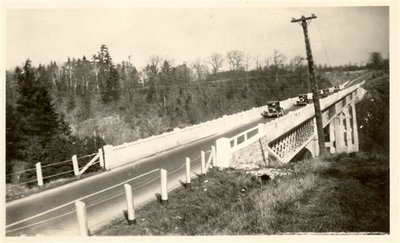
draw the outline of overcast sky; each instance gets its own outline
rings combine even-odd
[[[260,61],[272,55],[273,50],[277,49],[286,55],[289,59],[297,55],[305,56],[304,38],[301,27],[297,24],[290,23],[291,17],[298,17],[312,13],[318,16],[308,26],[315,63],[334,65],[367,62],[369,52],[376,51],[381,52],[385,58],[389,52],[389,7],[278,8],[249,7],[243,8],[219,8],[157,8],[107,9],[41,9],[29,10],[19,9],[7,10],[6,25],[6,68],[12,68],[21,64],[29,57],[35,66],[41,63],[47,64],[51,61],[63,62],[69,57],[80,58],[84,55],[90,57],[98,51],[101,44],[106,44],[115,63],[127,59],[131,55],[131,62],[139,68],[143,67],[151,55],[155,54],[173,59],[175,64],[190,63],[197,58],[205,59],[213,52],[224,53],[233,49],[238,49],[254,57],[259,56]]]

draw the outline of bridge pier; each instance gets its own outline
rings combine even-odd
[[[354,141],[353,146],[353,152],[358,152],[359,150],[359,143],[358,130],[358,126],[357,122],[356,113],[355,101],[352,101],[350,105],[351,109],[353,125],[353,137]]]
[[[358,125],[357,124],[355,105],[355,101],[351,102],[349,107],[345,107],[329,124],[330,141],[326,143],[326,147],[329,147],[331,153],[355,152],[359,151]]]
[[[344,109],[345,119],[345,132],[346,136],[345,139],[345,143],[347,150],[347,152],[352,152],[353,148],[352,135],[352,128],[350,123],[351,117],[349,113],[349,109],[347,108]]]
[[[344,133],[343,122],[344,118],[343,113],[341,113],[336,117],[334,118],[333,123],[334,121],[335,145],[336,153],[339,153],[346,152],[347,149],[346,149],[344,141]]]
[[[318,141],[318,137],[316,136],[314,136],[311,140],[306,146],[305,148],[309,150],[310,151],[313,158],[318,157],[320,153],[319,145]]]
[[[336,153],[336,149],[335,142],[336,144],[335,135],[335,127],[334,122],[333,120],[330,124],[329,122],[329,139],[330,141],[326,143],[326,147],[330,147],[329,148],[331,154]]]
[[[313,132],[312,138],[308,144],[304,147],[306,148],[310,151],[313,158],[318,157],[320,153],[319,144],[318,136],[316,136],[317,132],[316,121],[314,118],[312,122],[313,124],[313,129],[312,134]]]

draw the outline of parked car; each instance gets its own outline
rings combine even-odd
[[[276,117],[283,116],[283,113],[284,109],[280,106],[280,102],[278,101],[271,101],[267,103],[267,110],[263,111],[261,114],[261,115],[263,118]]]
[[[312,98],[307,95],[309,94],[300,94],[298,97],[298,99],[295,104],[297,106],[304,106],[312,102]]]

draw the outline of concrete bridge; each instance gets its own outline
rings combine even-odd
[[[305,154],[310,154],[313,158],[319,155],[319,150],[313,103],[302,108],[291,112],[284,116],[266,123],[261,123],[256,126],[233,137],[228,138],[226,137],[219,138],[216,142],[217,152],[216,161],[216,165],[221,168],[232,167],[246,167],[246,163],[256,163],[260,165],[280,164],[289,162],[296,158]],[[362,82],[320,100],[321,104],[323,123],[325,134],[325,147],[330,153],[353,152],[357,152],[359,147],[356,112],[355,105],[365,95],[365,90],[359,87],[365,82]]]

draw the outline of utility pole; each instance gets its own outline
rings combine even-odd
[[[310,42],[308,34],[308,25],[312,19],[318,18],[313,14],[309,17],[305,17],[303,16],[299,19],[292,18],[291,22],[296,23],[301,22],[300,25],[302,26],[305,39],[306,50],[307,54],[308,65],[310,78],[311,88],[313,96],[313,100],[315,112],[317,132],[319,144],[320,155],[325,155],[325,146],[324,133],[322,119],[322,115],[319,98],[318,85],[316,78],[313,58],[311,48]]]

